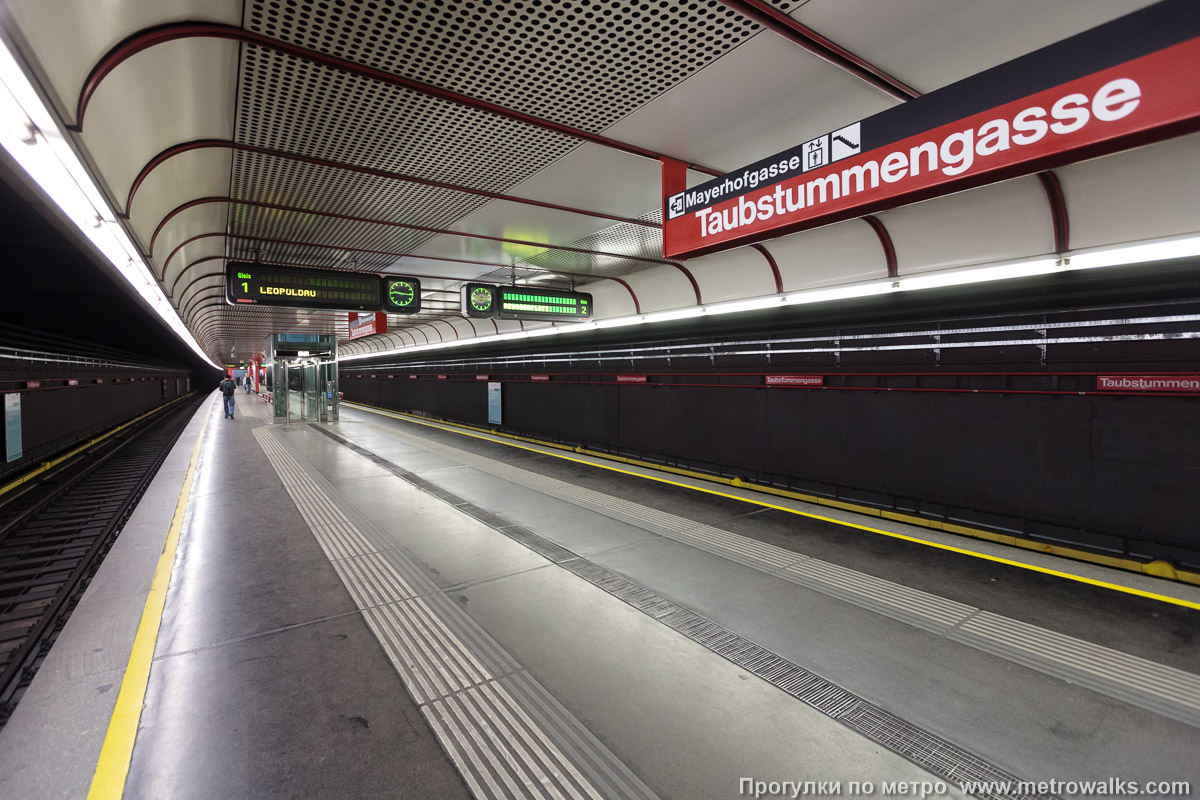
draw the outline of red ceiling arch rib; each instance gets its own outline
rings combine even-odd
[[[1051,171],[1044,171],[1037,174],[1049,203],[1053,225],[1055,252],[1060,255],[1069,250],[1069,217],[1064,194],[1060,183],[1055,173]]]
[[[893,241],[883,222],[873,215],[866,215],[860,218],[872,227],[878,238],[883,249],[888,277],[895,277],[899,276],[897,257]]]
[[[219,256],[208,256],[200,258],[193,262],[183,269],[177,277],[167,295],[169,298],[175,298],[175,291],[184,274],[191,270],[194,267],[206,262],[220,260],[225,260],[228,256],[221,255]],[[179,294],[181,298],[191,286],[190,282]],[[224,274],[222,273],[206,273],[204,277],[215,274]],[[164,277],[164,288],[165,286],[165,275]]]
[[[184,319],[189,319],[189,315],[194,308],[192,307],[198,298],[205,297],[205,293],[217,292],[217,294],[209,294],[206,299],[214,299],[219,296],[224,298],[224,287],[210,287],[199,291],[186,302],[181,310],[181,317]]]
[[[259,46],[325,66],[342,72],[415,92],[477,110],[641,157],[659,160],[663,155],[649,149],[603,136],[390,73],[234,26],[216,23],[185,22],[167,24],[136,32],[115,46],[101,58],[86,79],[78,100],[75,124],[69,128],[77,132],[82,131],[87,108],[98,87],[111,72],[134,55],[158,45],[182,39],[215,38]],[[723,173],[704,166],[689,164],[691,169],[716,176]]]
[[[782,293],[783,287],[781,276],[778,266],[772,254],[762,244],[752,244],[751,247],[761,253],[767,261],[772,273],[776,291],[776,293]]]
[[[855,76],[896,99],[906,100],[918,97],[921,93],[879,68],[862,59],[762,0],[720,0],[723,4],[791,41],[811,53]]]
[[[143,167],[131,186],[121,218],[129,218],[135,194],[151,172],[170,158],[190,151],[209,148],[228,149],[258,154],[392,180],[411,183],[470,194],[491,199],[507,201],[647,227],[662,228],[659,223],[498,193],[397,172],[383,170],[327,159],[303,155],[281,150],[219,139],[204,139],[173,145],[160,152]],[[168,219],[191,205],[186,204],[170,212]],[[202,198],[192,202],[198,204],[207,200]]]

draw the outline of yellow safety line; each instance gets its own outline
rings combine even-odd
[[[670,480],[663,478],[555,453],[548,453],[541,449],[495,439],[490,435],[481,435],[467,432],[454,426],[426,421],[414,416],[379,409],[356,403],[343,403],[374,413],[474,438],[570,461],[716,496],[727,498],[855,529],[1028,570],[1193,609],[1200,610],[1199,603],[1022,562],[907,535],[849,522],[741,496]]]
[[[194,394],[190,392],[138,416],[116,427],[57,457],[50,461],[44,462],[36,468],[0,488],[0,495],[5,494],[68,459],[94,446],[127,427],[147,417],[157,413],[182,400]]]
[[[88,795],[88,800],[116,800],[122,797],[131,760],[168,587],[202,441],[215,399],[208,402],[201,428],[196,440],[168,534],[158,561],[125,672]]]

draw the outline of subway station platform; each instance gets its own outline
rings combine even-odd
[[[224,419],[217,397],[203,407],[172,452],[0,739],[0,797],[12,798],[130,797],[713,798],[829,793],[881,797],[924,785],[947,797],[1111,795],[1120,791],[1069,792],[1049,782],[1118,780],[1167,796],[1197,791],[1200,774],[1200,589],[637,468],[382,411],[345,405],[335,424],[274,424],[262,399],[239,394],[235,419]],[[1004,781],[1044,782],[1045,787],[1002,788]]]

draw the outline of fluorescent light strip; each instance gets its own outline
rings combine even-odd
[[[183,342],[209,364],[218,367],[201,348],[165,295],[150,269],[68,143],[61,129],[6,46],[0,48],[0,144],[60,210],[116,269]]]
[[[505,366],[532,363],[571,363],[579,361],[628,361],[661,359],[663,351],[670,351],[673,358],[707,357],[714,353],[719,356],[814,353],[920,349],[932,347],[982,347],[998,345],[1084,343],[1180,338],[1197,338],[1193,331],[1108,336],[1013,339],[958,342],[947,342],[945,337],[974,334],[1035,332],[1076,328],[1192,323],[1200,321],[1200,315],[1172,315],[1167,316],[1038,323],[1022,325],[981,327],[867,334],[850,334],[837,337],[838,342],[835,346],[784,349],[781,345],[809,344],[833,341],[831,336],[711,343],[683,343],[665,346],[577,351],[566,355],[559,353],[542,353],[483,359],[461,359],[372,365],[378,368],[439,367],[473,366],[483,363]],[[931,337],[942,336],[941,343],[913,343],[898,345],[847,346],[846,342],[885,339]],[[411,353],[419,350],[440,349],[437,344],[406,349],[402,352]],[[704,349],[703,353],[678,352],[691,349]],[[731,347],[763,349],[712,350]],[[469,344],[473,340],[461,340],[458,344]],[[389,355],[385,350],[373,355]]]
[[[902,291],[917,291],[1085,269],[1089,269],[1177,258],[1200,256],[1200,235],[1083,251],[1075,251],[1064,258],[1036,258],[873,281],[700,306],[612,318],[585,323],[566,325],[556,330],[567,333],[693,318],[708,314],[718,314],[774,308],[784,305],[802,305],[880,295]],[[537,330],[508,332],[479,339],[471,339],[339,356],[343,362],[401,353],[411,353],[469,344],[522,339],[544,334]]]

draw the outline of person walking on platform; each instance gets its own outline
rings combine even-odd
[[[234,396],[236,389],[236,385],[232,377],[228,377],[220,383],[220,389],[223,396],[223,402],[225,414],[225,418],[234,418]]]
[[[250,373],[247,373],[244,379],[245,391],[247,395],[251,394],[252,390],[252,385],[253,381]]]

